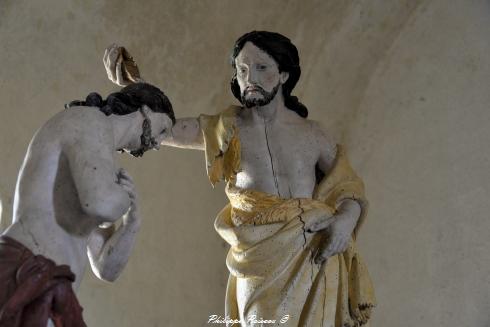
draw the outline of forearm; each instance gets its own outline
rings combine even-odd
[[[345,221],[353,230],[357,223],[360,217],[361,213],[361,207],[359,203],[355,200],[351,199],[344,199],[340,204],[337,210],[336,214],[337,218]]]
[[[188,149],[204,150],[204,142],[198,119],[196,118],[181,118],[176,120],[176,122],[172,129],[172,135],[162,141],[162,145],[170,146]]]
[[[134,220],[126,223],[124,221],[119,227],[107,240],[104,244],[98,257],[95,263],[99,278],[111,282],[116,280],[126,265],[135,243],[135,239],[140,227],[140,220]]]

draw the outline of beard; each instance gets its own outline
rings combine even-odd
[[[158,143],[152,135],[151,125],[150,121],[146,116],[145,118],[142,127],[142,134],[140,137],[140,141],[141,145],[138,149],[129,151],[129,154],[133,156],[134,157],[142,157],[144,153],[150,150],[155,148],[155,146],[159,144]]]
[[[264,89],[259,86],[254,86],[257,92],[261,94],[263,98],[248,98],[246,97],[247,93],[251,93],[247,89],[247,88],[242,92],[241,97],[241,101],[243,105],[247,108],[257,107],[264,106],[268,104],[273,100],[279,90],[280,84],[279,82],[270,92],[265,91]]]

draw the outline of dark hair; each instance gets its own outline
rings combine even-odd
[[[95,92],[90,93],[86,98],[85,101],[76,100],[72,101],[68,104],[65,104],[65,108],[69,108],[73,106],[90,106],[97,107],[107,116],[112,114],[117,115],[126,115],[138,111],[141,106],[146,105],[154,112],[163,113],[167,114],[175,125],[175,118],[172,106],[168,98],[159,88],[147,83],[134,83],[123,88],[118,92],[113,93],[108,96],[106,100],[103,100],[101,96]]]
[[[282,88],[286,107],[295,112],[300,116],[304,118],[308,117],[308,109],[299,101],[297,97],[290,95],[300,77],[301,73],[297,48],[292,43],[290,39],[278,33],[263,31],[252,31],[241,36],[235,43],[231,59],[233,68],[235,68],[235,73],[231,80],[231,90],[234,96],[241,102],[241,95],[239,86],[237,81],[235,60],[238,55],[244,46],[246,42],[250,42],[271,56],[278,64],[279,72],[288,72],[289,76]]]

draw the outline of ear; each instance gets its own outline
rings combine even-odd
[[[289,73],[287,72],[281,72],[280,75],[280,80],[281,84],[287,83],[285,82],[287,81],[289,77]]]
[[[152,110],[145,104],[144,103],[141,107],[141,109],[147,116],[151,114],[152,112]]]

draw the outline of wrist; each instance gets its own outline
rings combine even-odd
[[[348,211],[346,212],[342,212],[336,215],[338,218],[340,220],[352,222],[355,224],[357,221],[359,216],[354,212],[350,212]]]
[[[349,212],[345,213],[343,213],[336,215],[336,221],[335,228],[339,231],[346,235],[351,235],[357,223],[359,217]]]

